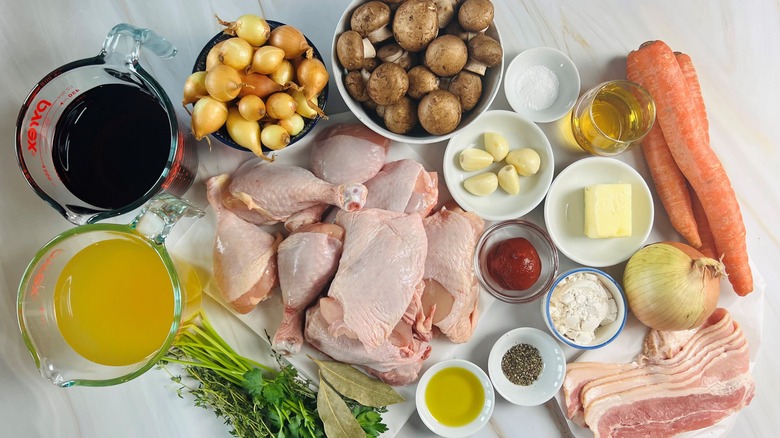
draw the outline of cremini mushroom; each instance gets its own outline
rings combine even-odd
[[[417,103],[408,97],[406,95],[393,104],[388,106],[377,106],[377,114],[382,118],[387,129],[392,132],[398,134],[405,134],[412,130],[418,123]]]
[[[479,34],[468,41],[468,62],[465,67],[465,69],[480,75],[484,75],[487,68],[497,65],[501,60],[503,56],[503,51],[500,43],[491,37],[484,34]]]
[[[418,108],[418,116],[421,126],[429,133],[435,135],[445,135],[455,130],[460,122],[462,109],[458,98],[450,92],[445,90],[435,90],[425,95],[420,101]]]
[[[469,32],[463,29],[458,21],[459,20],[452,20],[444,29],[444,34],[456,36],[465,42],[474,37],[477,33],[473,32]]]
[[[362,38],[356,31],[350,30],[343,33],[338,37],[336,50],[339,61],[343,67],[349,71],[362,69],[366,58],[374,58],[376,55],[375,49],[368,39]]]
[[[407,95],[415,99],[419,99],[428,93],[439,88],[440,82],[440,78],[428,68],[422,65],[414,66],[408,73],[409,85]]]
[[[434,0],[437,11],[438,25],[440,29],[445,28],[452,20],[455,16],[457,6],[460,0]]]
[[[363,70],[367,71],[370,74],[382,61],[376,57],[372,57],[374,58],[366,58],[364,61]]]
[[[350,21],[351,29],[359,33],[362,37],[367,38],[370,42],[375,44],[386,40],[392,36],[392,32],[390,26],[389,27],[391,14],[390,7],[386,4],[380,1],[370,1],[361,5],[354,10]]]
[[[482,92],[482,81],[481,76],[475,74],[464,70],[455,75],[448,83],[446,89],[457,96],[464,111],[469,111],[474,108],[481,98]]]
[[[494,15],[494,6],[490,0],[465,0],[459,9],[458,14],[458,20],[462,28],[469,32],[481,32],[487,29],[493,21]]]
[[[450,35],[442,35],[431,42],[426,49],[424,59],[424,64],[434,73],[440,76],[452,76],[459,72],[466,64],[468,59],[468,52],[466,44],[456,36]]]
[[[400,46],[409,51],[414,52],[422,51],[438,34],[438,18],[435,5],[432,0],[406,0],[396,10],[392,25],[393,35],[396,41]]]
[[[349,95],[358,102],[363,102],[368,101],[370,97],[367,92],[367,82],[370,77],[370,73],[363,69],[363,70],[350,71],[346,76],[344,80],[345,87]]]
[[[377,57],[383,62],[390,62],[398,64],[407,71],[416,64],[416,56],[410,52],[404,49],[396,43],[390,43],[381,47],[377,52]]]
[[[397,64],[386,62],[379,65],[371,74],[367,84],[367,91],[370,98],[379,105],[387,106],[396,102],[404,96],[408,89],[409,81],[405,70]]]

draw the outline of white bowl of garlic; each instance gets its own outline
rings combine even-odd
[[[544,198],[552,181],[554,169],[554,158],[552,148],[543,131],[533,122],[511,111],[495,110],[486,112],[464,129],[449,140],[444,156],[443,173],[447,187],[453,198],[464,210],[473,212],[487,220],[504,220],[518,218],[527,214],[539,205]]]

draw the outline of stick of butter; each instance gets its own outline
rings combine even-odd
[[[632,226],[631,185],[626,183],[601,184],[585,187],[584,192],[585,209],[584,220],[585,235],[591,238],[607,238],[632,236]]]

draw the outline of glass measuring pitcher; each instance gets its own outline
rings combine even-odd
[[[181,196],[191,185],[197,169],[197,154],[194,146],[186,144],[173,107],[163,88],[138,62],[142,46],[164,59],[176,55],[176,48],[153,31],[119,23],[108,34],[99,55],[67,64],[50,73],[35,86],[26,99],[18,116],[15,136],[18,163],[27,181],[37,194],[69,220],[77,225],[94,222],[134,210],[162,190]]]
[[[46,244],[34,257],[24,274],[18,291],[17,306],[20,330],[41,374],[58,386],[106,386],[122,383],[137,377],[156,364],[171,347],[180,325],[200,308],[201,287],[192,268],[171,258],[164,245],[165,238],[175,223],[183,216],[200,217],[204,212],[181,199],[164,192],[151,199],[131,223],[123,225],[102,223],[79,226],[62,233]]]

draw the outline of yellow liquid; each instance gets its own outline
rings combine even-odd
[[[449,367],[441,370],[433,376],[426,387],[425,396],[425,402],[433,417],[442,424],[451,427],[457,427],[465,425],[477,418],[484,406],[485,400],[485,394],[480,380],[471,372],[466,369],[458,367]]]
[[[95,243],[80,251],[67,263],[58,279],[54,296],[57,324],[64,338],[75,351],[88,360],[104,365],[115,366],[131,365],[140,362],[160,349],[168,335],[174,320],[174,295],[172,281],[159,255],[144,241],[139,238],[125,239],[116,238]]]
[[[640,103],[628,90],[612,85],[607,85],[596,95],[590,107],[574,114],[572,118],[572,128],[575,139],[582,148],[590,153],[611,155],[621,153],[629,146],[631,142],[637,140],[644,132],[645,123],[642,119],[642,113],[643,109]]]

